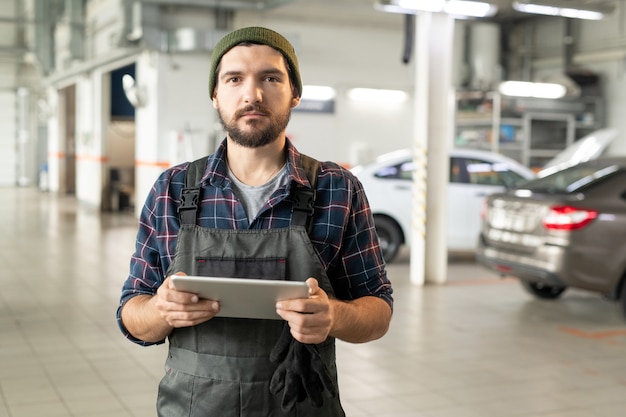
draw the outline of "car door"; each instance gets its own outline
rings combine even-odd
[[[412,216],[413,175],[414,163],[410,158],[408,158],[380,169],[375,173],[375,177],[381,180],[378,184],[376,207],[378,212],[382,212],[387,214],[396,221],[397,221],[402,229],[406,239],[410,239]]]
[[[509,169],[505,163],[486,160],[475,157],[452,157],[450,161],[450,180],[448,188],[448,225],[447,238],[449,250],[464,251],[472,251],[476,249],[481,223],[481,214],[484,199],[490,194],[504,190],[507,186],[519,181],[520,176]]]

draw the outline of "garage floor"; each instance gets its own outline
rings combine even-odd
[[[626,322],[621,318],[617,305],[592,294],[569,290],[560,301],[538,301],[525,294],[515,280],[498,278],[467,259],[451,259],[447,285],[418,287],[409,284],[407,253],[387,269],[395,288],[395,313],[389,333],[383,339],[363,345],[338,344],[339,377],[344,406],[348,417],[614,417],[626,414]],[[102,216],[76,206],[75,200],[24,188],[0,189],[0,262],[4,270],[0,275],[0,417],[155,417],[156,386],[162,374],[166,346],[143,348],[124,340],[115,323],[115,311],[134,242],[135,220],[132,213]]]

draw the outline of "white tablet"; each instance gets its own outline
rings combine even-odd
[[[220,311],[216,316],[243,318],[270,319],[281,319],[276,312],[275,303],[280,300],[299,298],[308,298],[308,287],[305,282],[235,278],[188,276],[173,275],[172,280],[175,289],[196,294],[202,298],[220,301]]]

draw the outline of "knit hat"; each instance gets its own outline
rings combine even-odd
[[[216,45],[212,52],[211,59],[211,65],[209,77],[209,92],[212,98],[217,80],[217,68],[224,54],[228,52],[233,47],[243,42],[248,42],[265,45],[269,46],[282,53],[290,68],[290,78],[292,83],[298,91],[300,97],[302,94],[302,82],[300,76],[297,57],[294,49],[290,42],[280,34],[272,30],[261,27],[246,27],[234,31],[224,36]]]

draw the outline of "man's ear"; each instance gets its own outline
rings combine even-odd
[[[302,99],[298,96],[299,97],[293,97],[291,103],[291,108],[294,108],[298,106],[301,100]]]

